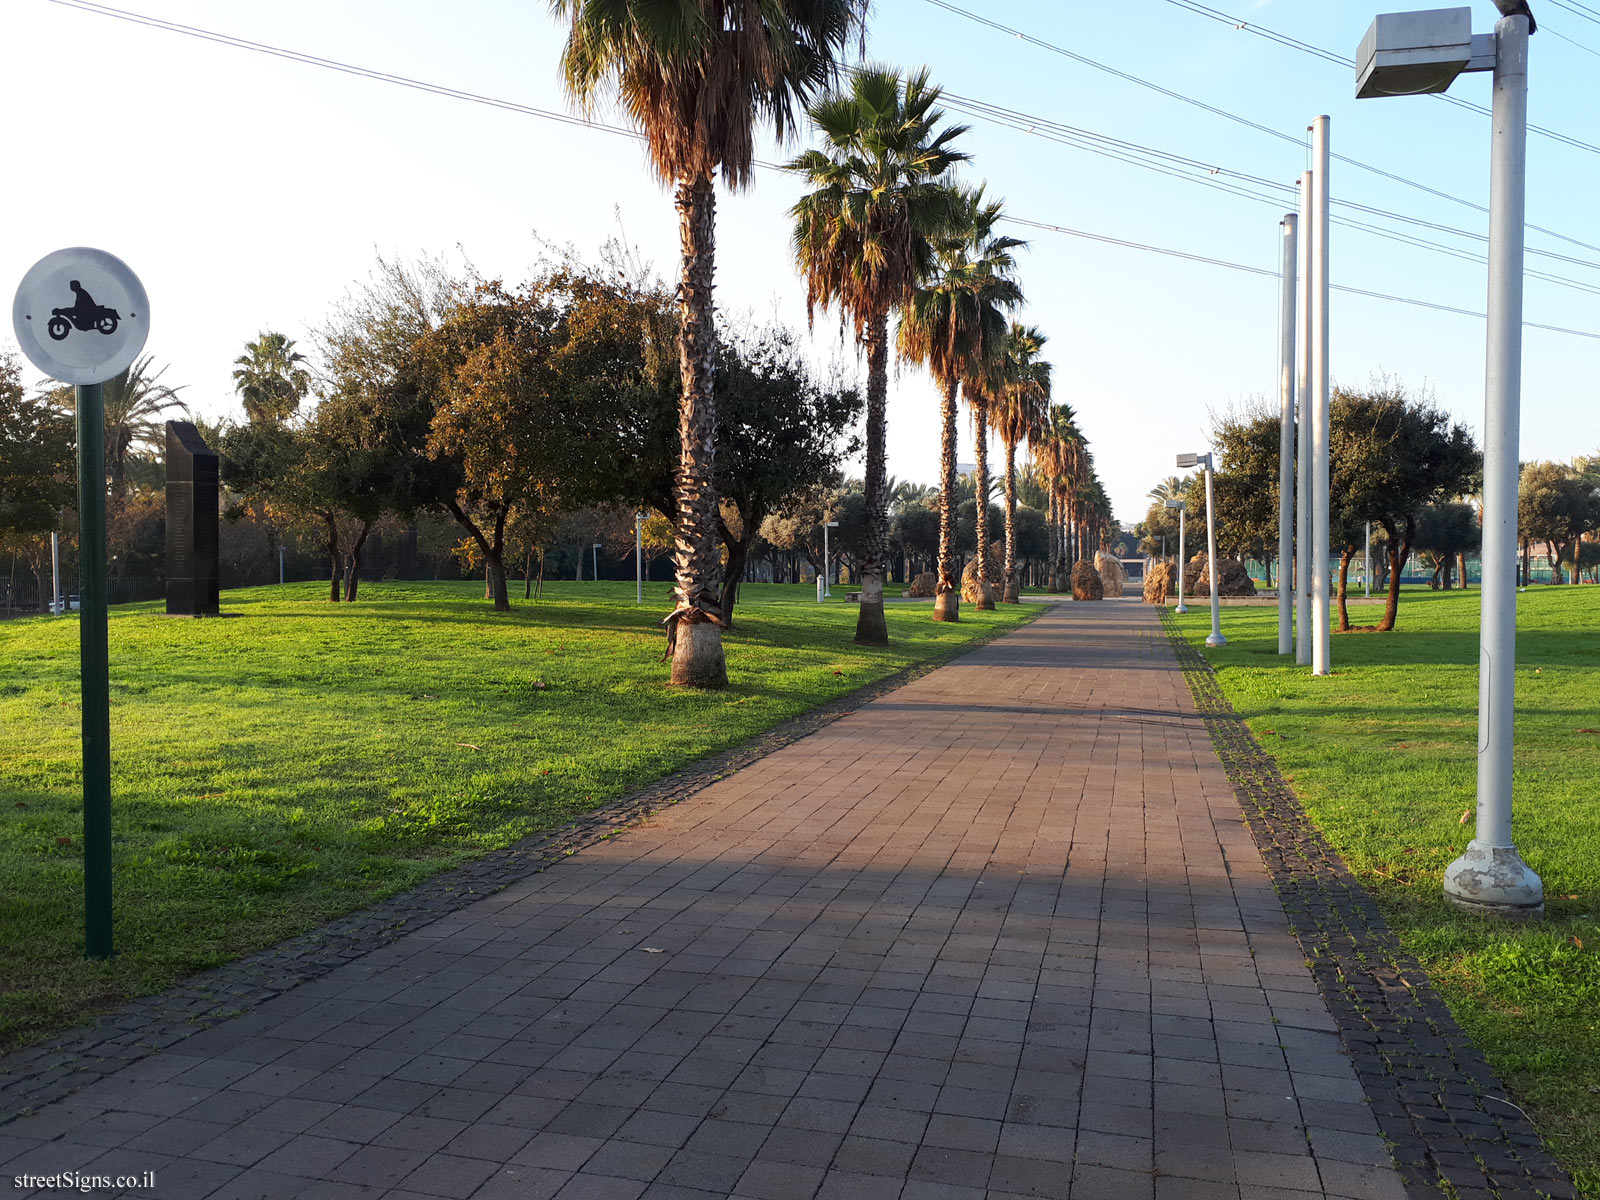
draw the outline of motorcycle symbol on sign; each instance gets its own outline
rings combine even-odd
[[[82,332],[96,330],[104,335],[113,334],[118,327],[120,316],[117,310],[97,304],[77,280],[72,280],[69,285],[76,298],[73,307],[52,309],[52,315],[47,324],[49,336],[56,341],[64,340],[73,327]]]

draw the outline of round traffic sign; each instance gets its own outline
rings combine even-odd
[[[62,382],[81,385],[107,381],[132,364],[146,343],[149,325],[147,296],[139,279],[125,263],[107,252],[83,246],[55,251],[41,259],[25,275],[13,301],[14,333],[26,357],[44,374]]]

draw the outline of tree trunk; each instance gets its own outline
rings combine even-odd
[[[960,592],[956,574],[956,521],[955,504],[957,437],[957,380],[953,377],[941,383],[941,450],[940,537],[934,621],[959,621]]]
[[[1463,551],[1457,553],[1457,559],[1459,582],[1461,590],[1466,590],[1468,585],[1468,577],[1466,559],[1466,553]]]
[[[326,548],[330,564],[330,602],[337,603],[340,599],[340,561],[338,549],[338,537],[337,524],[334,516],[330,511],[322,514],[327,531]]]
[[[1339,620],[1338,632],[1347,632],[1351,628],[1347,609],[1347,588],[1349,567],[1356,549],[1353,544],[1347,544],[1341,555],[1339,569],[1337,593],[1337,608]]]
[[[680,372],[682,383],[679,414],[679,463],[675,478],[675,552],[677,605],[666,621],[672,663],[671,684],[716,689],[728,683],[721,631],[714,476],[716,337],[713,300],[715,233],[715,195],[713,178],[708,174],[679,180],[676,193],[682,260],[678,291]]]
[[[975,575],[978,585],[978,599],[974,605],[979,610],[994,610],[995,604],[992,584],[988,577],[988,563],[987,552],[989,547],[988,510],[988,470],[987,453],[989,397],[981,390],[975,390],[969,399],[973,412],[975,440],[975,466],[974,475],[976,506],[976,543],[977,555]]]
[[[1005,444],[1006,465],[1005,486],[1006,505],[1005,510],[1005,553],[1003,601],[1009,603],[1020,603],[1020,585],[1016,566],[1015,519],[1015,443],[1007,440]]]
[[[753,530],[758,529],[762,519],[759,511],[748,514],[740,513],[745,534],[744,538],[736,538],[719,514],[717,518],[719,533],[727,554],[727,560],[724,572],[720,605],[723,620],[727,628],[734,628],[734,611],[740,586],[747,572],[750,545],[754,538]]]
[[[1388,539],[1390,572],[1384,614],[1377,628],[1382,632],[1393,631],[1396,622],[1401,578],[1404,560],[1409,550],[1409,543],[1403,544],[1396,530],[1385,521],[1384,526]]]
[[[524,600],[531,599],[532,590],[534,547],[530,544],[525,558],[524,571]]]
[[[360,530],[346,557],[345,589],[344,601],[348,603],[354,601],[357,596],[363,549],[373,523],[370,519],[362,523]]]
[[[886,307],[872,315],[866,330],[868,373],[866,397],[865,532],[860,578],[860,604],[854,642],[861,645],[886,646],[889,642],[884,608],[883,591],[887,552],[886,439],[886,405],[888,349],[888,312]]]

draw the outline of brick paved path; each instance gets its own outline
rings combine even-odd
[[[1070,605],[839,720],[638,827],[0,1130],[0,1177],[71,1170],[108,1175],[156,1172],[152,1197],[428,1197],[703,1200],[715,1197],[943,1200],[1037,1196],[1090,1200],[1285,1200],[1312,1195],[1401,1200],[1399,1183],[1154,613],[1135,604]]]

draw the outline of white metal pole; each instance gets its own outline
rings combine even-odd
[[[280,541],[279,552],[279,582],[282,586],[285,582],[285,570],[286,548]]]
[[[1370,599],[1371,593],[1371,521],[1366,522],[1363,576],[1365,593],[1366,597]]]
[[[593,579],[598,582],[598,551],[599,545],[595,544],[592,548],[592,557]]]
[[[60,576],[59,531],[52,531],[51,538],[52,580],[52,589],[51,610],[52,614],[58,614],[65,608],[61,603]]]
[[[831,596],[831,581],[830,562],[831,556],[829,536],[829,524],[825,521],[824,528],[823,593],[824,597]]]
[[[1179,508],[1180,522],[1179,561],[1177,575],[1177,602],[1175,610],[1178,614],[1186,614],[1188,610],[1184,602],[1183,590],[1184,582],[1184,568],[1187,562],[1186,555],[1186,504]]]
[[[1214,454],[1207,454],[1204,458],[1207,511],[1207,568],[1210,581],[1211,632],[1206,641],[1206,646],[1225,646],[1226,640],[1220,632],[1220,620],[1217,560],[1215,538],[1214,503],[1212,482]]]
[[[1294,583],[1296,602],[1296,629],[1295,650],[1297,666],[1311,663],[1311,521],[1309,500],[1311,491],[1310,351],[1311,343],[1311,202],[1312,174],[1308,170],[1300,178],[1300,228],[1305,234],[1299,238],[1299,256],[1296,348],[1296,457],[1295,512],[1296,545]]]
[[[1287,213],[1281,223],[1282,235],[1279,378],[1280,394],[1279,563],[1278,608],[1278,654],[1285,655],[1292,653],[1292,598],[1288,580],[1294,545],[1294,428],[1296,353],[1295,343],[1296,321],[1298,215]]]
[[[1313,284],[1311,291],[1312,317],[1311,383],[1312,391],[1312,469],[1311,490],[1312,512],[1311,544],[1312,620],[1312,672],[1318,676],[1331,674],[1330,607],[1331,596],[1329,562],[1330,528],[1330,379],[1328,341],[1329,335],[1329,118],[1323,114],[1313,122],[1313,218],[1311,235]]]
[[[1492,127],[1486,391],[1484,430],[1484,500],[1481,595],[1478,787],[1475,836],[1463,854],[1445,870],[1445,896],[1463,907],[1506,914],[1542,915],[1543,883],[1522,861],[1512,840],[1512,793],[1519,428],[1524,241],[1528,27],[1526,17],[1510,16],[1496,23]]]
[[[636,603],[642,604],[643,563],[642,554],[642,513],[636,513]]]

